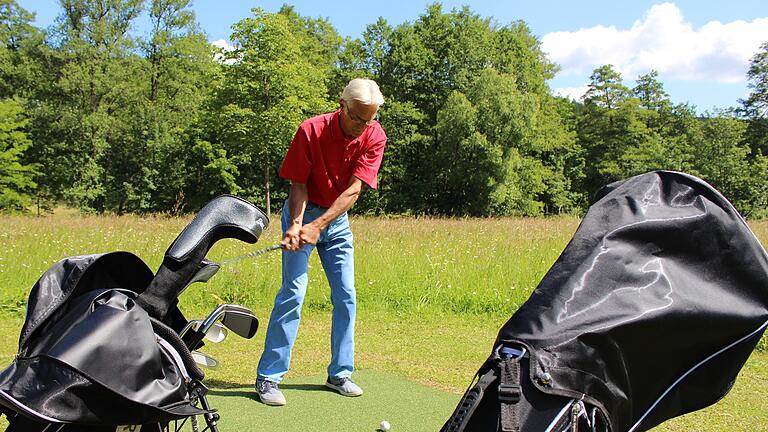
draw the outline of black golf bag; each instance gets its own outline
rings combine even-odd
[[[739,372],[768,325],[768,255],[739,214],[721,194],[700,179],[681,173],[661,171],[644,174],[605,187],[588,211],[572,240],[529,298],[499,331],[490,356],[441,431],[543,431],[552,432],[575,431],[636,432],[648,430],[670,418],[712,405],[729,391]]]
[[[203,373],[190,353],[201,345],[201,340],[176,306],[179,294],[192,282],[206,280],[219,267],[203,258],[215,242],[224,238],[235,238],[254,244],[269,222],[256,206],[238,198],[224,195],[209,202],[171,244],[157,273],[153,273],[141,259],[127,251],[70,257],[55,264],[39,279],[29,294],[25,321],[21,330],[18,352],[12,364],[0,373],[0,411],[9,419],[9,431],[157,431],[167,429],[170,422],[192,418],[195,425],[197,416],[205,419],[210,430],[216,430],[218,415],[207,404]],[[244,307],[238,315],[249,318],[246,338],[255,334],[257,322]],[[184,329],[185,341],[179,336]]]

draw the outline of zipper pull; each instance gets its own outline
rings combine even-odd
[[[584,408],[583,402],[579,401],[579,402],[573,404],[571,410],[571,432],[578,432],[579,428],[579,419],[585,410],[585,406]]]

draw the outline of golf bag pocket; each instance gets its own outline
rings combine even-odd
[[[526,349],[520,345],[507,345],[498,347],[478,371],[474,385],[466,391],[454,412],[442,428],[440,432],[521,432],[608,431],[607,425],[599,409],[574,398],[552,394],[544,391],[551,383],[549,375],[545,372],[532,371],[530,357]]]
[[[47,323],[45,332],[38,332],[22,346],[13,364],[0,374],[0,406],[37,421],[56,423],[63,422],[91,425],[139,424],[156,422],[202,412],[189,404],[185,373],[186,369],[179,361],[179,356],[167,348],[163,348],[156,330],[145,311],[135,303],[136,293],[120,289],[94,289],[69,300],[66,312],[57,316],[56,323]]]

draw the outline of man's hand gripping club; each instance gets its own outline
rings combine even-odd
[[[302,225],[303,217],[308,199],[306,184],[292,182],[289,194],[289,206],[291,214],[291,224],[285,232],[281,243],[286,250],[296,252],[307,244],[315,245],[319,238],[321,231],[339,216],[351,208],[358,198],[362,187],[362,181],[356,177],[352,176],[347,188],[321,216],[306,225]]]

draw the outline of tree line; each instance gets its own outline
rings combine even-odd
[[[611,64],[595,69],[583,101],[576,102],[554,95],[547,83],[559,69],[542,52],[539,40],[522,20],[501,25],[464,7],[446,11],[436,2],[413,20],[393,27],[383,19],[369,25],[360,38],[342,38],[327,19],[303,17],[287,4],[274,14],[258,9],[232,26],[232,51],[210,46],[191,9],[191,0],[60,0],[61,12],[55,24],[44,30],[33,26],[34,16],[12,0],[0,0],[0,209],[7,211],[44,211],[61,202],[89,212],[163,212],[175,214],[196,210],[217,194],[232,193],[277,210],[288,189],[276,172],[299,123],[310,116],[336,109],[343,86],[354,76],[376,79],[386,97],[379,119],[389,138],[380,175],[380,189],[364,191],[355,211],[376,214],[499,215],[538,215],[582,212],[600,186],[653,169],[674,169],[700,176],[722,191],[744,213],[752,217],[768,217],[768,42],[752,58],[748,75],[750,94],[733,108],[700,115],[691,104],[673,104],[654,70],[637,78],[635,87],[629,89]],[[132,29],[141,15],[149,17],[149,30],[138,37]]]

